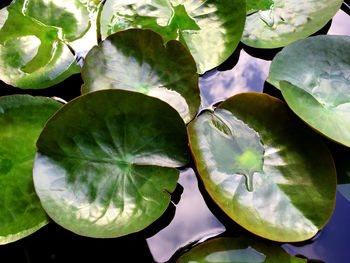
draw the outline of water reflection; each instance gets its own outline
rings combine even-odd
[[[184,190],[179,203],[176,207],[176,214],[170,225],[153,236],[147,239],[148,246],[156,262],[164,262],[170,259],[175,252],[177,250],[190,243],[206,238],[217,235],[224,232],[225,228],[208,209],[199,191],[196,177],[193,169],[189,168],[181,172],[179,182],[183,186]]]
[[[264,83],[268,75],[270,64],[272,62],[250,56],[250,55],[242,49],[240,53],[239,61],[233,69],[225,71],[219,71],[215,69],[203,75],[199,80],[199,86],[201,91],[202,103],[201,108],[205,108],[224,100],[238,93],[254,91],[255,92],[263,92]]]
[[[286,244],[282,246],[286,251],[292,255],[297,255],[297,254],[305,256],[310,259],[319,260],[329,263],[342,263],[346,262],[345,257],[348,257],[348,252],[350,248],[350,241],[349,243],[350,231],[349,225],[350,219],[350,203],[341,194],[337,193],[335,209],[330,221],[322,231],[312,240],[313,242],[294,244]]]
[[[350,25],[350,19],[349,15],[344,12],[343,10],[339,10],[336,16],[333,18],[331,27],[330,28],[328,32],[328,34],[333,35],[350,35],[350,28],[349,23]]]

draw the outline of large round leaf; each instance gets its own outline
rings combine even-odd
[[[36,150],[35,143],[45,123],[51,115],[57,111],[61,104],[51,99],[39,97],[33,97],[26,95],[15,95],[15,96],[0,97],[0,125],[1,129],[0,136],[0,187],[1,191],[0,196],[0,244],[4,244],[15,241],[29,235],[48,223],[48,219],[40,204],[39,200],[35,193],[32,176],[32,172],[33,162]]]
[[[161,36],[150,30],[135,29],[131,29],[114,34],[103,41],[101,45],[96,47],[91,50],[86,58],[82,73],[84,84],[82,88],[83,93],[100,89],[113,88],[123,89],[141,92],[158,98],[165,101],[175,108],[180,114],[183,119],[188,122],[194,117],[198,110],[200,103],[200,98],[198,84],[198,76],[195,63],[192,57],[185,47],[179,42],[174,40],[168,41],[165,47]]]
[[[318,36],[299,41],[283,49],[274,59],[271,65],[268,81],[276,87],[281,89],[283,95],[288,104],[294,112],[308,124],[326,136],[340,143],[350,147],[350,52],[349,48],[350,44],[350,37],[340,36]],[[288,81],[280,84],[282,80]]]
[[[49,0],[45,1],[41,0],[16,0],[6,8],[0,10],[0,79],[9,84],[25,89],[39,89],[48,87],[60,82],[71,75],[79,72],[80,69],[75,60],[75,57],[67,43],[80,38],[88,31],[91,26],[91,17],[97,16],[97,11],[90,6],[99,7],[99,0],[93,0],[82,1],[76,0],[67,0],[57,1]]]
[[[176,111],[167,104],[155,98],[139,93],[120,90],[104,90],[86,94],[68,103],[49,120],[37,142],[38,152],[35,159],[33,172],[35,188],[45,210],[54,221],[73,232],[89,237],[115,237],[125,235],[143,229],[163,214],[170,201],[170,193],[175,189],[179,171],[173,167],[185,166],[189,158],[185,125]]]
[[[341,0],[261,0],[257,1],[253,0],[247,0],[247,8],[248,14],[244,31],[243,33],[242,42],[247,45],[259,48],[275,48],[285,46],[295,41],[306,37],[320,30],[336,13],[339,9],[343,1]]]
[[[274,244],[255,240],[251,238],[241,237],[236,238],[222,237],[223,238],[218,238],[207,241],[193,248],[181,256],[176,262],[181,263],[215,263],[213,262],[222,263],[299,263],[306,263],[306,260],[290,256],[280,247]]]
[[[190,144],[195,157],[199,173],[206,189],[215,202],[235,221],[251,232],[268,239],[285,242],[306,240],[315,235],[327,222],[334,208],[336,187],[336,173],[331,155],[319,137],[309,129],[290,112],[284,103],[265,94],[251,93],[243,93],[230,98],[218,107],[214,113],[204,111],[189,127]]]
[[[246,14],[245,0],[230,0],[226,1],[220,0],[150,0],[133,0],[129,1],[115,0],[107,0],[102,12],[101,21],[101,29],[102,37],[105,38],[112,33],[129,28],[143,28],[152,29],[162,35],[165,40],[175,39],[179,40],[189,49],[197,64],[198,72],[202,73],[217,66],[227,59],[233,53],[241,38],[244,26]]]

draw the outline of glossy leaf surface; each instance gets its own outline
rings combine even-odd
[[[97,7],[100,5],[98,0],[89,0],[85,1],[73,0],[54,1],[50,0],[45,1],[41,0],[16,0],[8,7],[0,10],[0,79],[11,85],[25,89],[37,89],[46,88],[62,81],[66,78],[73,74],[78,73],[80,69],[75,60],[75,56],[70,49],[69,43],[84,36],[91,26],[92,17],[97,17]]]
[[[192,57],[185,47],[178,41],[170,40],[165,47],[161,36],[150,30],[132,29],[114,34],[103,41],[101,45],[92,49],[86,58],[82,73],[84,84],[82,88],[83,93],[102,89],[115,88],[141,92],[158,98],[168,103],[177,110],[183,119],[188,122],[193,118],[198,110],[200,103],[200,98],[198,84],[198,76],[195,63]]]
[[[333,140],[350,147],[350,80],[349,76],[350,68],[350,37],[338,36],[318,36],[299,41],[285,48],[276,56],[271,65],[268,81],[276,87],[280,88],[285,99],[292,110],[302,119],[312,127]],[[282,80],[288,81],[280,84]]]
[[[179,263],[241,263],[301,263],[306,263],[306,260],[290,256],[280,247],[274,244],[257,240],[251,238],[241,237],[235,238],[221,237],[223,238],[218,238],[207,241],[193,248],[188,252],[182,255],[177,261]]]
[[[242,42],[247,45],[258,48],[275,48],[285,46],[297,40],[307,37],[321,29],[336,13],[339,9],[343,1],[341,0],[301,0],[297,1],[293,0],[259,0],[261,1],[247,0],[247,10],[248,14],[244,31],[243,33]]]
[[[45,210],[54,221],[77,234],[93,237],[104,237],[108,238],[121,236],[141,230],[161,216],[170,202],[170,193],[175,189],[179,173],[175,167],[185,166],[189,157],[185,125],[176,111],[167,104],[155,98],[139,93],[120,90],[104,90],[86,94],[68,103],[55,115],[50,119],[37,142],[38,152],[35,159],[33,172],[35,188]]]
[[[0,244],[4,244],[15,241],[31,234],[48,223],[48,219],[40,204],[39,200],[35,193],[32,176],[33,162],[36,150],[35,143],[45,123],[59,108],[61,104],[51,99],[40,97],[34,97],[26,95],[0,97],[0,125],[1,129],[0,138],[0,187],[1,191],[0,196]]]
[[[165,42],[171,39],[175,39],[180,41],[189,49],[197,64],[198,73],[202,73],[215,67],[222,63],[233,53],[241,38],[244,26],[246,14],[245,0],[231,0],[227,1],[219,0],[153,0],[149,1],[143,0],[132,0],[127,2],[120,0],[107,0],[101,15],[101,29],[102,37],[105,38],[112,33],[129,28],[142,28],[151,29],[159,33],[164,38]]]
[[[336,173],[331,155],[319,137],[309,129],[291,113],[284,103],[265,94],[251,93],[243,93],[230,98],[220,105],[214,113],[204,112],[193,122],[188,127],[191,147],[195,157],[199,173],[206,189],[210,195],[223,211],[239,224],[248,230],[262,237],[282,242],[306,240],[315,235],[327,222],[334,208],[336,187]]]

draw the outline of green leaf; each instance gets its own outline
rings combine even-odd
[[[283,49],[274,59],[271,65],[268,81],[276,87],[281,89],[283,95],[290,108],[302,119],[308,124],[322,134],[337,142],[350,147],[350,80],[349,76],[350,68],[350,52],[348,48],[350,45],[350,37],[340,36],[318,36],[299,41]]]
[[[280,247],[272,243],[264,241],[260,241],[252,238],[242,237],[234,238],[223,237],[217,238],[205,242],[193,248],[181,256],[176,262],[179,263],[212,263],[216,262],[227,263],[240,263],[244,262],[251,263],[299,263],[306,262],[306,260],[290,256]]]
[[[223,62],[233,53],[241,38],[244,26],[246,14],[246,10],[245,0],[231,0],[227,1],[219,0],[180,0],[153,0],[149,1],[143,0],[132,0],[127,2],[119,0],[107,0],[102,12],[101,21],[101,29],[102,37],[105,38],[112,33],[129,28],[142,28],[151,29],[162,35],[166,43],[169,39],[175,39],[180,41],[189,49],[197,64],[198,73],[202,73],[219,65]]]
[[[188,122],[195,116],[200,105],[200,97],[198,85],[198,75],[196,72],[196,65],[192,57],[185,47],[179,42],[174,40],[168,41],[165,47],[161,36],[150,30],[132,29],[117,33],[104,40],[100,46],[95,47],[91,50],[86,58],[82,72],[82,76],[85,83],[82,88],[82,93],[109,88],[115,88],[141,92],[158,98],[168,103],[177,110],[183,119]]]
[[[236,222],[251,232],[268,239],[284,242],[292,242],[305,240],[314,236],[328,221],[334,208],[336,187],[336,173],[331,155],[320,138],[295,117],[291,113],[284,103],[265,94],[253,93],[242,93],[227,100],[218,107],[214,113],[204,112],[193,122],[188,126],[191,148],[196,160],[199,174],[207,191],[220,208]]]
[[[54,221],[75,233],[86,236],[111,238],[126,235],[144,229],[164,213],[170,201],[170,193],[175,189],[179,173],[175,167],[185,166],[189,158],[187,135],[184,122],[175,110],[161,100],[135,92],[119,90],[103,90],[86,94],[68,103],[48,121],[37,142],[38,152],[35,159],[33,172],[35,188],[45,210]]]
[[[248,14],[243,34],[242,41],[246,45],[258,48],[275,48],[285,46],[297,40],[302,39],[313,34],[326,25],[329,20],[334,16],[339,9],[343,1],[341,0],[306,0],[302,1],[288,0],[247,0],[247,12]]]
[[[36,151],[35,143],[46,121],[52,115],[60,108],[61,104],[51,99],[40,97],[33,97],[26,95],[15,95],[0,98],[0,125],[1,129],[0,138],[0,187],[1,191],[0,196],[0,244],[4,244],[12,242],[27,236],[36,231],[48,223],[48,219],[40,204],[39,200],[35,193],[32,176],[32,172],[33,162]]]
[[[75,60],[75,55],[73,54],[69,45],[71,41],[79,39],[86,35],[90,28],[95,29],[95,40],[85,46],[97,44],[96,26],[92,27],[90,24],[95,22],[100,4],[98,0],[89,0],[85,1],[73,0],[67,0],[57,1],[49,0],[45,1],[29,0],[16,0],[6,8],[0,10],[0,79],[8,84],[25,89],[40,89],[49,87],[62,81],[71,75],[81,71]]]

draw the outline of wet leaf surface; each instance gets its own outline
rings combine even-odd
[[[51,1],[16,0],[7,7],[0,10],[0,78],[8,84],[25,89],[40,89],[49,87],[62,81],[73,74],[80,72],[80,68],[76,62],[70,46],[71,42],[83,37],[87,33],[91,27],[91,23],[95,23],[98,10],[100,3],[96,0],[81,1],[77,0]],[[95,44],[97,40],[96,27],[95,27]]]
[[[277,241],[301,241],[313,237],[327,222],[333,211],[335,201],[336,183],[336,175],[333,161],[329,152],[319,137],[289,112],[288,107],[282,102],[267,95],[255,93],[243,93],[230,98],[220,105],[214,112],[204,112],[194,121],[190,124],[188,129],[192,151],[195,157],[199,173],[207,191],[220,208],[236,222],[248,230],[262,237]]]
[[[198,73],[201,74],[219,65],[223,62],[233,53],[241,38],[244,26],[246,14],[245,0],[234,0],[226,1],[212,0],[206,1],[184,0],[138,1],[134,0],[126,2],[119,0],[107,0],[101,15],[101,29],[102,37],[105,38],[112,33],[129,28],[142,28],[151,29],[162,35],[166,43],[169,39],[175,39],[180,41],[189,49],[197,64]]]

